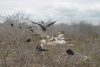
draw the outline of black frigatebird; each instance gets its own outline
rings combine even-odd
[[[10,25],[13,27],[15,25],[11,23]]]
[[[48,29],[46,28],[52,25],[57,21],[59,20],[59,19],[51,23],[46,26],[44,26],[38,23],[36,23],[30,20],[33,24],[35,24],[39,25],[42,29],[44,31],[46,31]],[[62,19],[64,17],[59,18]]]
[[[70,49],[69,49],[65,51],[68,53],[66,54],[70,55],[74,55],[73,51]]]
[[[34,32],[33,29],[30,29],[31,32]]]
[[[29,37],[26,41],[26,42],[30,42],[31,40]]]
[[[37,46],[36,49],[36,51],[40,51],[38,52],[45,51],[49,51],[45,49],[40,48],[42,47],[41,46]]]
[[[19,28],[22,28],[20,25]]]

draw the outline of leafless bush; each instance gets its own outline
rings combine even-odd
[[[48,28],[46,32],[44,32],[48,35],[53,36],[57,36],[58,32],[62,32],[66,38],[68,38],[70,39],[66,42],[69,43],[71,42],[75,45],[71,46],[68,46],[68,44],[59,45],[61,44],[53,45],[45,45],[42,47],[49,50],[46,52],[37,52],[36,50],[36,46],[40,44],[39,40],[42,39],[41,35],[38,33],[43,31],[37,31],[35,30],[38,30],[38,26],[36,25],[31,24],[22,14],[22,16],[19,14],[15,14],[17,15],[7,16],[9,17],[5,18],[4,23],[0,23],[0,67],[72,67],[70,66],[75,67],[75,66],[78,67],[99,67],[100,65],[100,48],[99,50],[100,44],[100,26],[98,25],[94,25],[90,23],[88,23],[84,21],[79,21],[79,23],[73,22],[75,23],[69,24],[63,23],[59,24],[55,24]],[[67,49],[70,49],[68,48],[72,49],[75,55],[73,56],[68,56],[66,52]],[[27,30],[27,27],[31,26],[33,27],[31,28],[35,31],[34,32]],[[31,42],[27,43],[26,41],[30,36],[31,38]],[[89,61],[87,62],[84,57],[85,56],[87,56],[89,59]],[[11,28],[10,23],[13,23],[14,25],[14,27],[12,27]],[[19,28],[20,25],[23,28]],[[47,21],[48,23],[50,22],[48,21]],[[41,28],[39,29],[41,30]]]

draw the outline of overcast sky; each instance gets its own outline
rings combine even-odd
[[[62,22],[66,23],[70,23],[72,21],[77,21],[84,20],[92,23],[97,25],[98,23],[99,25],[100,17],[100,0],[0,0],[0,15],[9,15],[17,13],[25,14],[23,15],[28,16],[34,21],[39,21],[43,20],[45,21],[49,19],[49,18],[53,20],[56,20],[62,17],[64,18],[60,20],[59,19],[58,23]]]

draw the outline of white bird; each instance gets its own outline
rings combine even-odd
[[[43,44],[41,42],[40,46],[43,47]]]
[[[67,41],[61,40],[59,44],[65,44],[66,42]]]
[[[47,45],[57,45],[56,41],[51,41],[53,42],[48,42]]]
[[[50,36],[47,36],[47,39],[50,39]]]
[[[58,37],[55,37],[55,40],[58,41]]]
[[[39,41],[43,44],[46,44],[46,40],[43,39]]]
[[[52,41],[54,40],[54,37],[50,37],[52,38],[48,40]]]
[[[60,38],[63,40],[65,40],[65,38]]]
[[[63,38],[64,36],[64,34],[60,34],[59,33],[58,38]]]
[[[58,35],[62,33],[60,32],[58,32]]]

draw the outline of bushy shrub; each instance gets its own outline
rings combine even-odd
[[[2,40],[4,39],[0,39],[0,42],[4,41]]]

